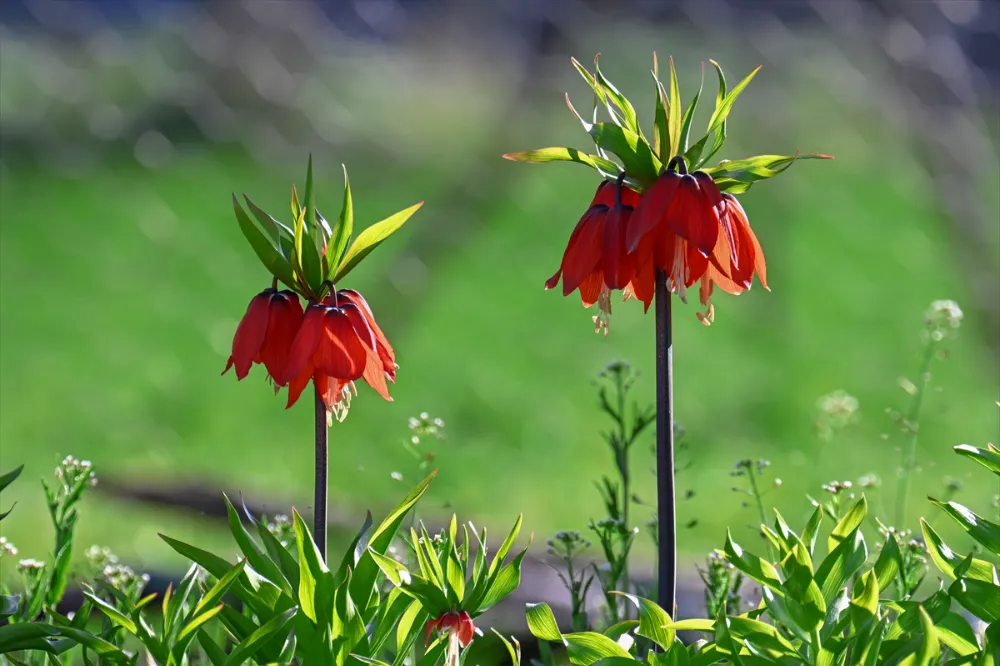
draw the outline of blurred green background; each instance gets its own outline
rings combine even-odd
[[[730,488],[735,460],[765,458],[783,483],[766,497],[797,521],[823,483],[877,474],[882,484],[868,492],[881,516],[890,521],[904,437],[886,412],[909,404],[899,378],[916,379],[926,310],[933,299],[957,300],[966,316],[934,372],[920,424],[920,444],[906,527],[952,484],[964,503],[992,516],[996,482],[950,452],[954,444],[998,441],[999,224],[996,71],[984,67],[966,34],[985,19],[943,8],[932,18],[876,3],[811,3],[808,15],[775,2],[693,5],[658,13],[640,3],[541,2],[532,12],[457,3],[281,3],[222,1],[65,3],[66,16],[5,9],[0,66],[0,469],[25,463],[25,474],[2,498],[18,508],[0,527],[25,557],[45,558],[51,537],[39,484],[68,453],[94,462],[102,484],[87,499],[77,545],[106,544],[137,568],[171,571],[181,565],[156,532],[231,551],[219,521],[182,507],[197,493],[239,495],[274,512],[310,509],[312,408],[306,400],[287,412],[256,370],[243,384],[220,374],[246,302],[269,282],[234,222],[229,193],[242,192],[286,220],[291,183],[303,181],[307,153],[314,154],[321,209],[338,210],[344,162],[350,172],[357,222],[364,226],[422,199],[424,208],[349,279],[365,295],[396,349],[400,368],[390,405],[362,386],[346,421],[332,429],[331,501],[348,526],[392,505],[421,475],[405,447],[408,418],[425,411],[446,421],[445,441],[432,444],[440,474],[421,510],[431,519],[457,509],[461,517],[504,530],[519,512],[540,541],[558,529],[580,529],[603,512],[593,481],[611,469],[593,379],[610,360],[626,359],[642,372],[635,394],[642,403],[653,400],[653,320],[634,303],[616,304],[609,337],[597,336],[579,300],[543,290],[596,186],[594,172],[576,165],[527,166],[503,161],[501,153],[550,145],[588,146],[588,139],[562,103],[565,90],[585,109],[591,95],[568,61],[602,55],[602,70],[635,102],[647,127],[652,112],[651,52],[675,56],[686,100],[696,91],[702,61],[719,60],[733,82],[763,62],[764,68],[736,105],[722,158],[818,151],[836,155],[833,162],[802,162],[742,197],[767,256],[771,290],[716,298],[717,323],[705,329],[690,306],[675,306],[676,417],[687,431],[680,487],[695,494],[680,506],[681,547],[688,562],[721,544],[727,525],[748,538],[755,515]],[[842,389],[860,401],[859,420],[827,442],[816,436],[819,397]],[[652,433],[634,451],[637,495],[651,502],[654,495]],[[128,490],[161,491],[178,506],[137,502]],[[951,58],[943,65],[922,53],[948,34]],[[1,559],[2,577],[14,572],[11,558]]]

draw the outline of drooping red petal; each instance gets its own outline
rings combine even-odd
[[[586,308],[591,306],[598,301],[604,282],[601,270],[595,270],[583,280],[579,286],[579,290],[583,306]]]
[[[440,628],[442,622],[442,618],[440,616],[439,618],[427,621],[425,640],[425,645],[429,643],[431,635],[433,631]]]
[[[641,199],[641,195],[633,190],[623,186],[621,189],[621,201],[623,205],[634,209],[637,206]]]
[[[326,308],[322,332],[313,357],[313,361],[316,371],[338,379],[354,380],[361,377],[364,369],[366,358],[364,346],[346,314],[341,308]]]
[[[288,399],[286,405],[286,409],[292,407],[297,401],[312,377],[313,373],[313,369],[310,362],[305,368],[296,375],[288,382]]]
[[[473,640],[475,633],[475,627],[471,618],[465,610],[459,612],[459,620],[457,629],[460,646],[464,648],[468,646]]]
[[[655,270],[653,254],[653,240],[648,237],[639,246],[634,254],[636,267],[633,277],[625,291],[626,299],[630,295],[643,302],[647,312],[655,294]]]
[[[706,256],[710,254],[716,243],[720,228],[718,214],[702,192],[698,182],[693,175],[687,174],[681,176],[675,195],[663,219],[665,225],[680,237],[687,240]]]
[[[588,210],[578,225],[579,233],[570,239],[562,262],[563,278],[563,292],[564,296],[571,293],[598,267],[602,254],[602,235],[603,223],[609,209],[603,206],[595,206]]]
[[[264,342],[267,327],[269,303],[271,298],[272,290],[266,290],[253,298],[238,326],[234,336],[232,352],[232,362],[235,367],[237,376],[240,381],[247,376],[254,360]]]
[[[609,208],[615,204],[615,185],[607,180],[602,180],[597,189],[594,197],[589,207],[598,205],[602,205]]]
[[[383,364],[384,369],[390,380],[394,381],[397,367],[393,348],[378,325],[370,308],[366,301],[360,293],[353,290],[345,289],[338,292],[338,296],[357,306],[365,316],[368,324],[375,336],[377,343],[377,352]]]
[[[387,373],[377,350],[377,340],[362,312],[358,307],[351,303],[345,302],[342,308],[365,347],[366,358],[362,378],[386,400],[391,401],[386,381]]]
[[[672,203],[680,181],[680,176],[672,171],[667,171],[660,175],[658,179],[642,196],[629,220],[626,236],[626,246],[629,252],[635,251],[641,239],[656,228],[661,222]]]
[[[733,279],[738,283],[745,284],[746,288],[750,287],[754,271],[758,273],[763,287],[767,288],[766,279],[766,264],[761,247],[750,225],[746,213],[736,198],[728,194],[724,194],[723,199],[725,206],[725,212],[737,235],[739,262],[738,276],[734,271]]]
[[[285,379],[285,371],[292,345],[303,319],[303,311],[297,296],[292,292],[285,291],[275,295],[271,300],[265,341],[259,353],[260,360],[265,366],[269,374],[276,384],[280,386]]]
[[[634,271],[634,257],[625,250],[625,233],[628,221],[632,213],[632,209],[621,205],[616,205],[610,209],[605,219],[603,232],[602,265],[605,284],[611,289],[622,289],[627,285]]]
[[[298,378],[305,370],[313,367],[313,356],[317,349],[324,326],[325,313],[328,308],[322,305],[310,304],[307,308],[298,331],[294,338],[290,349],[286,367],[280,384],[288,383],[294,378]]]

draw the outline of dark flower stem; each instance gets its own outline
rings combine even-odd
[[[315,398],[315,471],[314,494],[314,539],[318,547],[321,557],[326,561],[327,547],[327,499],[328,477],[328,432],[326,407],[319,390],[314,388]]]
[[[656,275],[655,309],[656,325],[657,391],[656,395],[657,415],[656,426],[658,565],[658,603],[671,617],[675,618],[677,560],[676,537],[674,452],[671,297],[666,272],[659,270]]]

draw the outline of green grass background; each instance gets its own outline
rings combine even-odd
[[[420,476],[402,445],[408,416],[426,411],[447,421],[447,441],[434,445],[440,474],[422,509],[427,517],[457,510],[461,517],[504,531],[520,511],[537,540],[603,516],[594,481],[611,467],[592,379],[609,360],[626,359],[643,372],[635,395],[644,403],[653,399],[653,321],[634,302],[616,306],[609,337],[597,336],[578,300],[542,290],[597,182],[592,172],[575,165],[523,166],[502,161],[500,152],[557,144],[587,147],[586,138],[560,103],[566,89],[586,107],[587,92],[566,63],[535,87],[543,91],[503,118],[484,109],[490,81],[482,70],[433,79],[448,108],[428,104],[419,82],[400,92],[407,116],[387,113],[385,92],[373,87],[383,63],[372,61],[369,75],[343,81],[348,108],[389,133],[407,159],[389,161],[364,138],[337,149],[316,148],[320,206],[332,211],[339,207],[341,160],[350,168],[358,223],[364,226],[421,199],[425,208],[350,277],[350,286],[363,290],[397,351],[400,369],[390,405],[362,386],[347,420],[332,429],[331,501],[349,515],[388,509]],[[28,557],[45,557],[51,538],[39,483],[67,453],[92,460],[102,476],[160,485],[193,481],[273,504],[285,500],[307,511],[312,491],[311,406],[307,400],[286,412],[256,370],[246,382],[220,376],[236,325],[250,297],[269,283],[233,220],[229,192],[247,192],[265,208],[287,219],[289,185],[302,179],[301,167],[264,167],[233,147],[182,144],[166,166],[146,170],[124,153],[82,176],[65,176],[29,163],[8,162],[0,199],[0,468],[25,463],[25,475],[3,495],[2,506],[18,505],[0,529]],[[754,516],[729,489],[735,460],[766,457],[783,484],[767,496],[793,522],[809,512],[804,496],[826,482],[877,473],[884,483],[872,499],[876,509],[891,508],[903,438],[884,411],[907,405],[897,379],[917,371],[923,311],[934,298],[968,302],[967,275],[952,260],[950,235],[909,138],[880,110],[846,97],[827,82],[837,66],[817,57],[766,68],[736,106],[724,158],[800,150],[833,153],[833,162],[803,162],[742,198],[767,255],[770,292],[757,288],[737,298],[718,295],[716,325],[704,329],[691,306],[675,305],[676,415],[687,431],[680,488],[696,491],[680,508],[681,524],[697,518],[698,526],[681,532],[681,550],[690,560],[721,544],[727,525],[748,540]],[[950,452],[953,444],[997,441],[999,384],[995,357],[977,311],[970,308],[948,359],[937,364],[922,418],[919,460],[906,523],[930,512],[923,496],[943,493],[948,478],[963,482],[958,498],[986,514],[996,481]],[[84,503],[78,545],[105,544],[143,568],[181,566],[156,532],[234,552],[217,522],[91,494]],[[657,42],[639,38],[627,48],[586,42],[579,53],[604,50],[607,72],[643,108],[649,100],[648,55]],[[815,399],[838,388],[860,399],[862,420],[826,444],[814,436]],[[757,63],[732,47],[678,60],[689,96],[699,57],[717,56],[734,78]],[[650,501],[655,494],[651,435],[635,448],[636,493]],[[988,194],[996,172],[981,175]]]

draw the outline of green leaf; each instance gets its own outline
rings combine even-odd
[[[609,657],[618,657],[631,660],[629,653],[618,643],[599,633],[593,632],[581,632],[562,635],[567,652],[567,656],[570,662],[579,666],[589,666]]]
[[[391,557],[386,556],[369,548],[369,554],[373,559],[385,576],[396,586],[402,586],[408,584],[411,580],[411,576],[407,568],[402,563]]]
[[[662,84],[659,79],[654,56],[654,69],[652,73],[655,85],[654,132],[654,143],[653,150],[662,163],[668,163],[671,157],[669,153],[670,143],[667,110],[669,104],[666,99],[666,93]]]
[[[489,569],[489,575],[494,576],[510,551],[514,544],[521,528],[523,520],[523,514],[519,514],[512,529],[500,546],[491,563]]]
[[[889,532],[874,566],[874,570],[878,581],[879,590],[887,590],[889,586],[902,569],[902,564],[901,553],[897,542],[894,536]]]
[[[595,70],[597,81],[604,91],[605,101],[610,114],[622,126],[641,137],[641,130],[639,126],[636,111],[632,105],[602,73],[599,67],[598,58],[595,58]]]
[[[520,582],[521,569],[522,561],[528,550],[524,549],[511,562],[501,568],[489,581],[482,599],[475,603],[475,611],[483,612],[495,605],[511,594],[518,586]]]
[[[510,640],[499,632],[494,628],[490,628],[493,632],[501,641],[507,650],[510,657],[512,666],[520,666],[521,662],[521,653],[520,644],[514,636],[510,636]]]
[[[17,479],[23,470],[24,466],[23,464],[16,468],[0,476],[0,492],[7,488],[13,481]]]
[[[443,591],[437,586],[423,577],[411,574],[411,579],[409,583],[401,587],[404,592],[415,599],[419,600],[429,615],[434,618],[449,609],[451,605]]]
[[[235,193],[232,197],[234,210],[241,231],[264,266],[273,275],[291,288],[296,286],[291,266],[272,241],[260,231],[258,227],[251,221],[242,208]]]
[[[668,132],[670,139],[670,154],[671,158],[679,154],[680,148],[682,120],[682,103],[680,95],[679,84],[676,74],[673,58],[669,57],[670,79],[669,83],[670,91],[669,106],[667,110],[668,116]]]
[[[422,622],[417,622],[420,617],[426,615],[419,600],[414,599],[406,609],[400,619],[396,629],[396,650],[398,654],[404,652],[404,647],[419,631]]]
[[[967,444],[964,444],[953,447],[953,451],[977,462],[995,474],[1000,476],[1000,451],[991,445],[986,449],[978,448]],[[2,480],[0,480],[0,491],[3,487]]]
[[[395,537],[399,527],[405,516],[423,495],[436,474],[436,469],[415,487],[393,510],[383,521],[371,536],[369,543],[369,548],[384,554]],[[351,596],[362,611],[362,615],[366,613],[373,595],[376,579],[379,569],[366,550],[356,564],[352,579]]]
[[[762,155],[744,159],[720,162],[717,166],[702,169],[711,176],[720,190],[724,190],[736,194],[742,192],[754,182],[775,177],[790,167],[795,161],[805,159],[833,159],[829,156],[820,154],[806,154],[793,156],[771,155]],[[742,191],[737,185],[743,186]]]
[[[284,576],[292,590],[297,590],[299,582],[299,565],[287,548],[273,535],[264,523],[257,523],[257,532],[272,561],[278,563]]]
[[[873,625],[870,631],[863,636],[863,640],[859,640],[856,650],[856,657],[855,662],[860,666],[876,666],[888,625],[888,618],[884,617]]]
[[[315,200],[315,192],[313,184],[313,172],[312,157],[310,153],[308,159],[306,180],[304,196],[304,204],[306,212],[305,222],[308,228],[310,235],[317,227],[316,211]]]
[[[243,572],[245,566],[247,561],[245,559],[240,561],[223,576],[219,578],[209,591],[204,594],[195,607],[192,615],[196,615],[214,605],[220,601],[225,593],[238,579]]]
[[[224,666],[226,661],[227,656],[220,646],[203,630],[198,632],[198,639],[199,643],[211,662],[213,666]]]
[[[528,627],[533,636],[543,641],[554,642],[562,642],[562,636],[550,607],[544,603],[528,603],[526,606],[526,615]]]
[[[840,543],[824,560],[816,572],[815,579],[821,589],[825,601],[830,602],[844,585],[861,569],[868,557],[868,550],[863,536],[860,530],[855,528],[853,532],[845,537]]]
[[[181,647],[180,653],[183,654],[183,648],[190,640],[194,638],[194,634],[199,628],[219,614],[224,607],[223,603],[208,609],[200,614],[196,614],[183,628],[178,635],[178,643]]]
[[[952,583],[948,590],[949,595],[974,615],[987,622],[993,622],[1000,621],[1000,585],[973,579],[959,579]]]
[[[963,558],[955,553],[951,549],[931,527],[925,520],[921,518],[920,522],[924,540],[931,558],[940,571],[953,579],[957,578],[955,569],[963,563]],[[967,577],[988,582],[996,582],[996,571],[991,563],[972,557],[968,571],[964,573]]]
[[[818,535],[818,529],[822,522],[823,514],[821,507],[817,506],[811,515],[802,534],[802,541],[806,544],[811,557],[815,552],[815,547]]]
[[[505,154],[502,158],[513,161],[527,163],[542,163],[562,161],[580,163],[595,169],[605,174],[617,176],[622,170],[616,163],[599,156],[588,154],[572,148],[564,147],[547,147],[537,149]]]
[[[56,554],[48,583],[48,589],[46,593],[46,607],[55,608],[61,600],[68,584],[68,570],[71,562],[73,539],[73,530],[70,529],[66,540]]]
[[[738,570],[756,582],[780,591],[781,585],[777,571],[771,563],[744,551],[741,547],[732,540],[731,534],[727,531],[727,538],[723,553],[727,560],[731,562]]]
[[[321,579],[325,578],[329,571],[307,527],[298,512],[293,509],[293,525],[299,557],[300,567],[300,577],[298,591],[298,601],[303,613],[314,622],[318,622],[317,607],[317,588],[320,583]]]
[[[160,538],[178,553],[199,565],[216,578],[222,578],[231,570],[231,563],[220,557],[209,552],[159,533]],[[248,578],[246,583],[242,580],[237,581],[231,588],[234,594],[255,612],[262,616],[270,617],[272,611],[264,596],[272,596],[266,593],[262,594],[260,589],[253,589]],[[275,591],[274,585],[268,582]],[[246,568],[243,573],[247,573]]]
[[[341,211],[331,237],[327,244],[326,255],[327,264],[329,268],[327,278],[332,279],[335,267],[339,266],[352,234],[354,218],[352,197],[346,165],[343,165],[345,184]]]
[[[677,621],[670,624],[670,628],[676,632],[684,631],[714,632],[715,626],[715,620],[696,618],[691,618]]]
[[[811,560],[804,545],[800,543],[796,545],[782,563],[788,577],[782,586],[785,596],[785,603],[790,614],[799,626],[810,632],[820,627],[824,623],[827,608],[823,594],[813,577]]]
[[[850,603],[851,619],[855,631],[859,632],[864,625],[877,619],[879,610],[879,582],[874,570],[869,570],[862,575],[855,586],[855,593]]]
[[[664,650],[673,644],[675,637],[675,631],[672,627],[673,622],[669,614],[653,601],[634,595],[622,593],[616,593],[628,599],[639,610],[639,627],[636,633],[640,636],[647,638]]]
[[[83,595],[114,624],[124,629],[134,636],[139,636],[139,629],[135,622],[116,608],[91,592],[84,590]]]
[[[800,658],[794,646],[772,626],[762,622],[744,617],[727,617],[731,635],[743,641],[750,643],[755,647],[767,650],[781,656],[794,658],[798,660]]]
[[[937,634],[940,642],[960,656],[966,656],[974,654],[980,650],[975,632],[964,617],[954,612],[949,612],[945,617],[936,623]]]
[[[244,193],[243,196],[244,201],[252,214],[259,224],[268,234],[275,245],[283,256],[287,256],[284,247],[291,248],[291,242],[294,237],[294,230],[281,222],[259,207]]]
[[[661,165],[656,156],[652,153],[648,144],[636,134],[612,123],[598,122],[591,127],[590,133],[598,146],[615,154],[622,162],[627,173],[641,182],[647,185],[655,181],[659,174]]]
[[[901,666],[929,666],[936,661],[940,651],[939,644],[935,627],[931,619],[925,610],[921,606],[919,610],[921,626],[921,631],[918,636],[922,635],[919,647],[915,654],[905,659],[901,662]]]
[[[333,278],[333,282],[339,282],[361,261],[374,249],[402,226],[424,203],[420,202],[383,220],[372,225],[359,234],[344,256]]]
[[[721,101],[717,101],[717,105],[710,119],[708,126],[708,132],[710,133],[718,128],[726,121],[734,103],[746,87],[759,71],[761,67],[760,65],[749,74],[727,94],[725,95]],[[717,71],[720,76],[720,88],[724,83],[721,79],[721,69],[716,65]]]
[[[703,90],[704,80],[704,63],[702,63],[702,74],[699,89],[687,109],[684,113],[681,127],[678,154],[687,154],[691,125],[694,113],[696,109]]]
[[[298,611],[296,606],[267,621],[246,638],[238,644],[225,661],[224,666],[238,666],[258,652],[268,640],[283,630],[295,616]]]
[[[942,502],[930,497],[931,503],[942,509],[956,521],[968,534],[994,554],[1000,555],[1000,526],[978,515],[963,505],[953,501]]]
[[[223,494],[228,516],[228,522],[230,530],[241,551],[251,566],[259,573],[281,588],[287,595],[293,596],[292,588],[278,566],[263,552],[244,527],[236,510],[227,496]]]
[[[863,494],[861,499],[841,518],[833,529],[828,538],[828,550],[832,552],[843,542],[853,537],[854,532],[860,527],[867,515],[868,508],[866,499]]]

